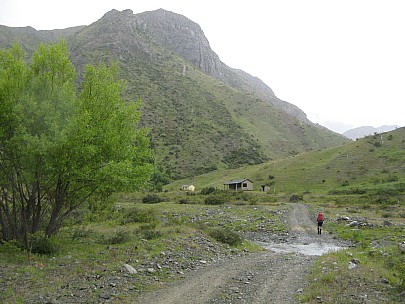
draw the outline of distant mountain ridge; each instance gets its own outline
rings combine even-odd
[[[143,103],[141,124],[150,130],[151,141],[156,153],[156,162],[175,178],[193,176],[219,168],[233,168],[243,165],[260,163],[267,160],[338,145],[348,141],[345,137],[313,123],[308,120],[304,112],[297,107],[277,98],[271,88],[260,80],[243,71],[231,68],[224,64],[210,47],[209,43],[199,25],[183,16],[162,9],[135,15],[131,10],[108,12],[100,19],[88,26],[80,26],[62,30],[38,31],[30,27],[20,28],[0,27],[0,47],[9,47],[18,40],[30,56],[39,44],[55,41],[63,37],[68,41],[72,61],[80,77],[85,64],[118,62],[121,68],[121,78],[126,81],[127,87],[125,99],[135,100],[142,96]]]
[[[400,127],[401,126],[395,125],[385,125],[383,126],[378,127],[366,126],[359,127],[357,128],[351,129],[343,133],[343,135],[350,139],[355,140],[375,133],[379,133],[388,132],[396,129]]]

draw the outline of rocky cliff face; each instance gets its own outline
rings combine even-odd
[[[147,12],[135,15],[137,26],[145,33],[152,37],[161,44],[188,61],[198,67],[207,74],[219,79],[223,77],[222,69],[223,65],[218,56],[211,48],[208,40],[205,36],[200,26],[194,22],[181,15],[161,9],[155,11]]]
[[[307,123],[311,123],[304,112],[296,106],[282,100],[278,99],[271,88],[258,78],[251,75],[241,70],[228,67],[211,48],[209,42],[200,26],[194,22],[181,15],[161,9],[148,12],[135,15],[137,25],[143,32],[152,37],[172,51],[191,63],[198,67],[205,73],[239,90],[256,95],[260,98],[268,101],[274,106]]]

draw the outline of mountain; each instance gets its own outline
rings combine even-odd
[[[120,11],[112,10],[90,25],[50,31],[37,31],[31,27],[21,28],[0,27],[0,47],[9,47],[15,41],[19,41],[29,56],[40,43],[55,41],[63,37],[68,41],[72,61],[80,76],[85,64],[118,62],[121,68],[121,76],[128,86],[124,97],[129,100],[137,100],[140,96],[143,101],[141,124],[150,130],[151,141],[156,153],[156,162],[176,179],[189,176],[194,176],[220,168],[233,168],[248,164],[254,164],[307,151],[340,145],[348,141],[345,137],[310,122],[300,108],[277,98],[273,91],[259,79],[243,71],[228,67],[211,48],[208,41],[199,25],[181,15],[160,9],[135,15],[131,10]]]
[[[343,133],[343,135],[350,139],[354,140],[370,135],[377,133],[379,133],[388,132],[396,129],[400,127],[401,126],[393,125],[383,125],[385,126],[377,127],[377,128],[370,126],[364,126],[352,129],[349,130]]]
[[[303,111],[297,107],[291,104],[277,98],[271,88],[258,78],[251,75],[241,70],[231,68],[221,61],[218,56],[210,47],[209,42],[199,25],[181,15],[159,9],[160,10],[149,12],[145,12],[138,15],[140,26],[144,32],[153,37],[160,43],[172,51],[201,69],[205,73],[223,82],[236,89],[249,93],[257,95],[262,99],[268,101],[275,106],[305,122],[310,123]]]

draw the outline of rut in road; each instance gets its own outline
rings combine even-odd
[[[305,278],[317,257],[298,254],[275,253],[267,251],[230,259],[211,265],[188,274],[186,278],[173,284],[167,288],[143,295],[138,299],[139,303],[169,304],[188,303],[198,304],[209,303],[284,303],[297,303],[296,296],[305,286]],[[290,232],[294,237],[295,241],[304,242],[319,241],[314,221],[310,220],[307,206],[300,204],[294,204],[289,216]]]

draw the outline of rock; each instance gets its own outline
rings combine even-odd
[[[297,195],[293,194],[295,195],[290,196],[289,201],[290,202],[297,202],[301,200],[301,197]]]
[[[230,287],[229,291],[231,292],[229,293],[239,293],[240,292],[238,287]]]
[[[401,252],[404,253],[405,253],[405,242],[403,242],[398,245]]]
[[[357,264],[355,265],[360,264],[360,260],[359,260],[355,258],[354,257],[351,261],[351,263],[355,264]]]
[[[123,265],[126,271],[130,274],[136,274],[137,272],[137,270],[132,267],[132,266],[128,264],[125,264]]]
[[[149,273],[154,273],[155,271],[156,270],[152,268],[148,268],[147,271]]]
[[[392,222],[386,220],[383,222],[383,226],[388,227],[392,226],[393,225]]]
[[[103,293],[105,294],[100,294],[100,296],[98,296],[102,299],[105,299],[106,300],[110,299],[110,295]]]
[[[349,262],[348,270],[349,269],[350,270],[355,268],[356,266],[357,268],[357,264],[353,263],[354,262]]]

